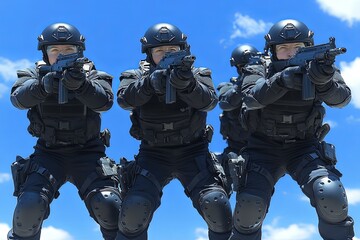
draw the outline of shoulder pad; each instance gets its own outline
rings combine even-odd
[[[232,86],[233,86],[233,84],[229,82],[224,82],[220,83],[217,87],[217,91],[218,90],[225,88],[228,88]]]
[[[198,69],[198,73],[203,76],[210,76],[212,72],[211,71],[209,68],[205,68],[201,67],[199,68]]]
[[[35,77],[36,79],[37,73],[35,69],[27,68],[28,69],[17,70],[17,77],[20,78],[26,77],[30,78]]]
[[[96,71],[96,75],[100,77],[101,79],[112,80],[113,78],[114,77],[109,74],[103,71],[94,70],[95,73]]]
[[[131,70],[127,70],[121,73],[120,80],[124,79],[125,78],[131,78],[133,79],[141,77],[142,73],[141,75],[141,70],[139,69],[133,69]]]
[[[247,65],[243,68],[243,72],[245,73],[256,74],[263,76],[265,75],[265,67],[262,65]]]

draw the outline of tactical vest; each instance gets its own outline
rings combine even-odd
[[[223,138],[227,140],[229,142],[241,142],[246,141],[246,140],[248,136],[248,131],[243,128],[240,123],[239,116],[240,112],[240,108],[230,111],[224,111],[220,116],[220,133],[222,134]]]
[[[301,100],[301,92],[291,91],[286,94],[280,99],[274,103],[269,105],[264,108],[259,110],[249,111],[247,112],[253,112],[247,118],[248,125],[252,125],[254,129],[251,130],[276,140],[285,141],[300,139],[298,140],[313,138],[318,130],[321,127],[325,113],[325,108],[322,106],[320,101],[307,101]]]
[[[175,104],[168,104],[160,103],[155,95],[149,102],[143,106],[132,111],[131,116],[132,126],[129,133],[136,139],[144,141],[150,145],[163,146],[173,146],[191,143],[201,138],[205,138],[206,118],[206,112],[196,111],[188,106],[182,101],[178,99]]]
[[[27,115],[30,122],[28,129],[30,134],[45,141],[48,147],[53,146],[60,145],[64,146],[68,145],[79,144],[83,145],[88,141],[97,137],[99,137],[101,121],[99,114],[89,109],[72,95],[72,93],[69,93],[69,102],[65,104],[58,104],[57,94],[47,98],[45,102],[39,104],[29,110]]]

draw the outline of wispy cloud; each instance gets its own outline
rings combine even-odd
[[[358,0],[349,0],[345,1],[331,0],[317,0],[317,2],[322,10],[330,15],[340,19],[341,20],[347,22],[350,27],[357,21],[360,21],[359,8],[360,10],[360,1]]]
[[[348,200],[349,205],[355,205],[360,204],[360,189],[346,189],[346,192]]]
[[[246,38],[254,36],[260,34],[264,33],[274,24],[267,22],[269,23],[262,21],[264,20],[258,20],[254,19],[247,15],[243,15],[240,13],[235,13],[235,19],[233,23],[233,32],[230,37],[231,39],[240,38]]]
[[[195,231],[195,236],[196,236],[195,240],[208,240],[208,229],[200,228],[196,228]]]
[[[4,183],[5,182],[10,181],[11,178],[10,174],[6,173],[0,173],[0,183]]]
[[[8,92],[10,88],[10,84],[16,80],[17,76],[16,71],[17,73],[17,70],[26,68],[32,66],[33,64],[32,62],[26,59],[16,60],[18,61],[12,61],[6,58],[2,57],[0,57],[0,98],[1,98]]]
[[[26,68],[34,65],[33,64],[30,60],[24,59],[19,60],[15,61],[12,61],[6,58],[0,57],[0,76],[1,76],[0,80],[2,80],[6,82],[12,82],[17,79],[16,71],[20,69]]]
[[[74,240],[75,238],[69,233],[64,230],[56,228],[52,226],[48,226],[50,227],[46,227],[42,228],[41,236],[41,240]],[[4,223],[0,223],[0,240],[4,240],[8,239],[6,237],[10,229],[10,227],[8,224]]]
[[[329,124],[331,128],[334,128],[338,126],[338,123],[336,121],[330,120],[325,120],[325,122]]]
[[[345,81],[350,88],[352,92],[352,102],[356,108],[360,108],[360,76],[359,72],[360,66],[360,57],[357,57],[354,61],[347,63],[349,62],[340,62],[340,68]]]
[[[288,239],[297,240],[313,240],[315,235],[317,234],[317,228],[315,225],[309,224],[304,224],[300,223],[296,224],[292,224],[286,227],[278,227],[277,224],[278,220],[274,220],[271,224],[263,226],[263,239],[266,240],[290,240]]]
[[[0,240],[7,240],[7,235],[10,229],[9,225],[5,223],[0,223]]]
[[[346,121],[349,123],[360,123],[360,118],[357,118],[352,115],[350,115],[350,116],[346,118]]]
[[[230,36],[229,39],[223,39],[219,42],[225,46],[225,47],[233,44],[234,40],[238,38],[248,38],[261,34],[265,34],[268,30],[273,24],[269,22],[266,22],[262,20],[258,20],[254,19],[247,15],[244,15],[238,12],[234,14],[234,19],[232,25],[232,31]]]

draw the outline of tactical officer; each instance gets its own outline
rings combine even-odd
[[[313,34],[304,23],[296,20],[283,20],[273,25],[265,37],[266,41],[265,50],[271,52],[271,63],[265,78],[253,68],[246,72],[242,85],[243,99],[245,106],[241,112],[241,122],[251,131],[245,151],[241,153],[243,158],[247,161],[246,170],[246,176],[242,176],[243,185],[237,192],[234,216],[234,225],[230,239],[261,240],[261,227],[269,206],[275,183],[287,172],[298,184],[303,192],[310,200],[311,204],[316,210],[319,221],[319,232],[323,239],[350,239],[354,236],[353,227],[353,219],[348,216],[348,205],[345,190],[340,180],[341,174],[335,167],[336,160],[334,146],[323,141],[319,137],[323,129],[322,125],[325,109],[321,104],[325,102],[328,106],[342,108],[350,102],[351,92],[334,64],[334,58],[311,60],[307,67],[293,66],[288,66],[288,59],[295,55],[299,48],[313,45]],[[303,98],[302,93],[303,75],[310,79],[315,88],[315,98]]]
[[[134,162],[132,182],[128,182],[126,188],[128,189],[123,201],[119,217],[119,228],[121,233],[116,239],[147,239],[147,230],[154,212],[159,207],[163,188],[174,178],[178,178],[184,188],[187,195],[192,201],[194,206],[209,226],[209,239],[213,240],[228,239],[231,231],[231,207],[228,200],[228,194],[223,188],[225,180],[222,167],[208,150],[208,144],[211,137],[211,128],[205,126],[207,113],[217,105],[217,98],[211,77],[211,71],[206,68],[198,68],[187,65],[185,59],[190,56],[175,59],[164,70],[160,67],[170,54],[179,54],[183,51],[189,52],[186,36],[176,26],[165,23],[159,23],[150,27],[141,39],[142,47],[142,53],[146,53],[147,59],[141,62],[139,69],[125,71],[120,76],[120,85],[117,95],[119,105],[123,108],[131,111],[132,127],[130,132],[133,137],[141,141],[139,152]],[[166,103],[166,83],[167,79],[175,90],[176,98],[174,102]]]
[[[39,61],[34,69],[27,69],[18,71],[18,78],[11,91],[11,101],[14,106],[20,109],[28,109],[28,118],[30,122],[28,130],[31,135],[38,138],[34,153],[28,158],[17,157],[17,161],[13,163],[12,169],[15,186],[14,194],[18,199],[13,218],[13,226],[8,235],[8,239],[24,239],[39,240],[43,221],[49,216],[50,210],[49,204],[59,195],[58,189],[69,180],[78,188],[80,197],[85,203],[90,215],[100,226],[104,239],[115,239],[117,231],[118,214],[113,214],[119,211],[120,201],[117,173],[114,162],[105,156],[105,148],[104,141],[106,134],[100,134],[100,112],[108,110],[113,105],[112,77],[106,73],[96,70],[92,62],[83,57],[85,39],[74,26],[64,23],[57,23],[47,26],[38,38],[38,48],[43,54],[43,61]],[[64,98],[60,101],[59,95],[66,93]]]
[[[228,153],[232,152],[239,156],[241,148],[245,147],[248,135],[248,131],[242,127],[239,120],[239,116],[242,103],[241,93],[242,78],[245,65],[259,64],[264,65],[265,63],[262,54],[253,46],[245,44],[246,45],[241,45],[235,48],[232,52],[230,60],[230,65],[236,68],[238,75],[237,77],[232,77],[229,82],[223,82],[218,85],[217,89],[219,92],[219,106],[223,111],[220,115],[220,132],[227,143],[227,146],[221,155],[222,163],[224,169],[227,176],[228,183],[231,184],[231,178],[230,173],[232,173],[236,170],[233,169],[229,171]],[[233,94],[234,91],[240,94]]]
[[[235,102],[243,99],[240,97],[233,97],[234,102],[228,103],[228,98],[225,97],[238,89],[237,88],[241,87],[243,71],[243,67],[248,64],[252,54],[258,54],[259,52],[255,47],[248,45],[240,45],[233,50],[231,56],[230,61],[230,65],[236,68],[238,75],[237,77],[232,77],[229,82],[224,82],[219,84],[217,88],[219,92],[219,106],[223,111],[220,117],[220,132],[226,141],[228,146],[224,150],[224,155],[230,152],[233,152],[239,154],[240,150],[246,145],[247,131],[240,126],[239,117],[241,102]],[[225,101],[222,100],[225,98]]]

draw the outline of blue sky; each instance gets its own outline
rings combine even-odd
[[[182,1],[161,0],[157,1],[121,1],[115,0],[93,1],[77,0],[48,1],[42,0],[35,1],[1,0],[0,5],[0,107],[1,158],[0,169],[0,240],[6,239],[6,234],[11,226],[13,210],[16,204],[16,198],[12,196],[13,186],[10,173],[10,165],[17,155],[27,156],[32,153],[35,140],[26,131],[28,123],[26,112],[14,108],[9,101],[9,94],[11,86],[16,79],[16,70],[33,65],[42,55],[37,49],[37,37],[47,25],[57,22],[66,22],[75,25],[86,38],[86,48],[85,55],[95,62],[98,69],[103,70],[114,76],[113,89],[116,93],[119,83],[118,78],[121,72],[130,68],[136,68],[140,59],[145,58],[141,53],[139,40],[150,25],[160,22],[168,22],[178,26],[187,36],[193,53],[197,58],[195,65],[209,67],[213,72],[212,76],[215,86],[237,75],[235,69],[230,67],[229,60],[232,50],[239,44],[251,44],[262,50],[264,46],[264,36],[273,23],[283,19],[292,18],[303,21],[315,34],[315,44],[326,43],[331,35],[336,37],[337,46],[346,47],[349,52],[338,57],[336,63],[340,68],[347,84],[351,87],[353,95],[352,103],[342,109],[327,109],[326,121],[333,127],[326,139],[336,145],[339,169],[344,175],[342,180],[347,191],[350,205],[350,214],[355,220],[355,230],[358,234],[356,240],[360,240],[360,177],[359,149],[360,143],[360,53],[359,49],[360,37],[360,0],[304,0],[300,2],[293,0],[283,1],[279,0],[265,1],[260,0]],[[296,183],[286,176],[278,184],[263,229],[263,240],[320,240],[317,230],[317,218],[314,210],[303,196]],[[149,239],[163,240],[207,240],[206,225],[186,197],[180,184],[175,180],[165,188],[161,206],[155,214],[149,229]],[[90,218],[73,185],[68,183],[61,189],[59,198],[52,203],[50,216],[43,224],[42,240],[91,240],[102,239],[96,223]],[[111,110],[103,114],[102,128],[108,127],[112,132],[111,147],[107,149],[108,155],[118,161],[122,155],[131,160],[138,150],[138,142],[131,138],[128,132],[130,126],[129,113],[115,104]],[[210,147],[212,151],[221,152],[225,145],[219,133],[219,125],[218,116],[221,111],[217,106],[208,116],[208,122],[214,126],[216,132]],[[235,206],[235,194],[231,198],[232,206]]]

